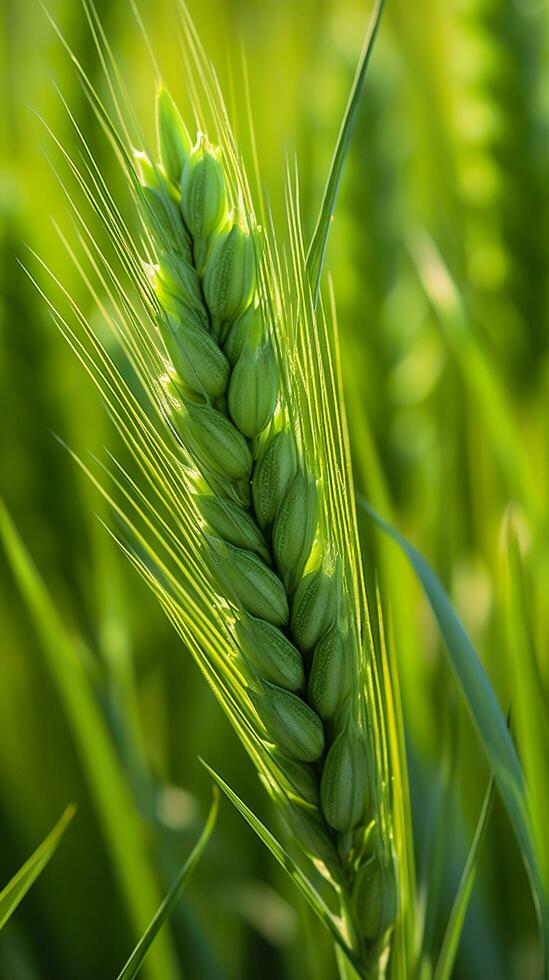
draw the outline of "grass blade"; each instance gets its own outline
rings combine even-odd
[[[520,512],[513,507],[507,515],[505,560],[503,564],[507,631],[509,642],[509,663],[514,694],[513,711],[514,726],[530,792],[532,814],[537,852],[546,893],[549,893],[549,843],[547,838],[546,823],[549,810],[549,773],[547,767],[547,739],[549,732],[549,716],[538,659],[531,604],[533,588],[528,578],[519,542]]]
[[[331,221],[343,168],[348,151],[353,128],[370,58],[379,26],[384,5],[384,0],[376,0],[376,4],[369,24],[341,125],[324,192],[320,211],[308,251],[306,263],[306,271],[312,294],[314,308],[318,301],[321,274],[324,261]]]
[[[59,693],[96,809],[98,818],[135,934],[139,937],[148,925],[160,898],[154,876],[144,847],[142,828],[108,730],[81,660],[75,655],[75,639],[64,626],[53,601],[18,534],[4,505],[0,502],[0,535],[12,572],[24,598],[40,639],[52,679]],[[175,958],[166,936],[158,946],[147,966],[149,980],[166,980],[176,975]]]
[[[470,898],[475,880],[481,847],[490,816],[493,799],[495,783],[492,776],[487,789],[472,844],[453,906],[434,973],[433,980],[450,980]]]
[[[445,871],[448,863],[448,841],[452,837],[455,806],[455,780],[457,753],[457,730],[454,713],[448,713],[445,722],[442,737],[440,781],[436,793],[428,833],[423,875],[424,881],[420,881],[419,893],[425,892],[425,897],[421,919],[420,969],[417,974],[421,977],[430,975],[437,951],[435,947],[438,943],[437,929],[440,918]]]
[[[72,804],[65,809],[63,814],[47,836],[0,893],[0,929],[2,929],[33,884],[42,872],[52,857],[60,843],[68,826],[72,820],[76,811],[76,806]]]
[[[461,689],[483,745],[499,792],[506,808],[517,838],[529,878],[541,929],[545,952],[549,943],[549,914],[534,846],[527,791],[523,771],[503,714],[480,660],[462,624],[438,578],[424,558],[400,533],[385,522],[365,500],[359,498],[359,504],[378,526],[396,542],[409,559],[420,581],[438,623],[450,664]]]
[[[136,946],[122,970],[119,974],[117,980],[134,980],[155,938],[172,911],[183,889],[187,883],[200,859],[212,833],[216,822],[219,805],[219,792],[215,786],[213,799],[209,814],[201,834],[189,857],[180,871],[173,885],[158,909],[146,931]]]

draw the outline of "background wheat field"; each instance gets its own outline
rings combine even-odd
[[[532,797],[533,833],[542,878],[549,883],[549,12],[544,0],[387,0],[344,170],[326,258],[326,282],[336,301],[355,490],[429,560],[486,669],[521,759]],[[271,808],[242,746],[159,606],[105,529],[106,504],[70,452],[85,460],[118,450],[116,435],[91,383],[53,323],[47,304],[23,267],[44,284],[39,255],[64,268],[64,281],[117,359],[118,352],[53,229],[68,211],[47,126],[71,150],[75,137],[62,101],[69,103],[114,190],[121,178],[62,43],[39,1],[3,0],[0,9],[0,524],[0,889],[15,874],[71,802],[78,809],[52,859],[0,933],[1,980],[114,980],[185,860],[209,811],[212,780],[199,759],[209,761],[266,822]],[[364,0],[188,0],[188,8],[220,81],[245,159],[257,157],[275,223],[286,215],[286,168],[299,162],[301,215],[306,235],[312,233],[329,164],[372,4]],[[361,510],[360,522],[369,597],[379,594],[402,691],[417,881],[418,980],[431,977],[432,951],[439,948],[477,824],[491,772],[445,654],[444,636],[410,562]],[[338,975],[329,935],[238,813],[224,801],[213,835],[188,885],[142,967],[146,980],[331,980]],[[495,794],[452,976],[459,980],[538,980],[543,974],[536,914],[521,853],[499,793]],[[95,4],[145,132],[153,140],[154,67],[143,58],[143,43],[130,0],[97,0]],[[176,0],[143,0],[137,5],[164,76],[185,109],[185,93],[174,35]],[[95,87],[105,94],[106,82],[85,10],[76,0],[48,0],[46,7]]]

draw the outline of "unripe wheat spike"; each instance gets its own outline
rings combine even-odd
[[[165,346],[166,370],[162,380],[166,416],[196,472],[194,502],[202,518],[202,552],[220,599],[231,609],[232,629],[257,721],[257,733],[270,759],[280,808],[302,849],[348,893],[347,906],[370,885],[371,894],[360,932],[367,962],[376,960],[375,949],[392,925],[395,905],[385,897],[376,918],[371,895],[395,887],[385,858],[368,853],[366,828],[378,822],[375,753],[357,684],[352,608],[346,597],[343,554],[325,557],[322,485],[312,468],[292,408],[293,395],[280,381],[285,374],[275,324],[261,282],[261,233],[226,173],[222,152],[200,131],[193,146],[170,94],[161,88],[157,100],[159,162],[135,155],[142,188],[143,216],[156,248],[156,268],[152,281],[158,303],[157,324]]]

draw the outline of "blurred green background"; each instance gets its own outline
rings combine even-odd
[[[549,10],[543,0],[388,0],[345,172],[326,263],[335,287],[356,486],[427,555],[448,589],[482,658],[505,711],[513,701],[520,662],[505,555],[505,531],[511,522],[521,542],[526,582],[524,602],[541,703],[546,705],[549,682],[549,540],[547,522],[549,433]],[[34,621],[0,550],[0,883],[7,881],[71,800],[79,811],[58,853],[0,938],[1,980],[114,978],[193,843],[209,803],[209,784],[197,756],[209,760],[262,815],[270,812],[252,767],[197,670],[151,596],[100,525],[104,504],[55,436],[84,458],[115,448],[111,427],[94,390],[19,264],[45,280],[32,252],[63,266],[66,287],[90,307],[78,274],[65,260],[51,218],[62,219],[67,205],[49,161],[53,147],[40,116],[71,149],[75,140],[55,86],[60,86],[112,183],[120,179],[62,45],[36,0],[2,0],[0,147],[0,492],[48,589],[57,640],[51,643]],[[283,227],[286,160],[299,159],[304,228],[311,230],[370,8],[365,0],[189,0],[189,8],[218,74],[245,153],[249,152],[241,52],[245,52],[261,173],[276,220]],[[429,853],[439,847],[440,901],[428,929],[440,934],[455,890],[488,777],[482,754],[441,657],[439,640],[419,590],[401,558],[363,528],[370,585],[379,575],[401,675],[406,716],[421,905]],[[335,977],[330,944],[242,820],[224,805],[213,841],[143,974],[152,979]],[[522,866],[507,820],[496,803],[455,977],[535,979],[539,970],[534,916]],[[97,7],[146,132],[152,140],[154,71],[148,67],[129,2],[98,0]],[[165,78],[185,113],[187,107],[174,34],[174,0],[141,0],[140,9]],[[100,92],[106,86],[83,10],[75,0],[48,0],[47,7]],[[451,834],[436,840],[443,786],[451,779]],[[520,748],[521,709],[513,720]]]

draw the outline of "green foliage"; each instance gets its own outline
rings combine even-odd
[[[382,951],[376,962],[386,980],[538,980],[543,968],[531,882],[543,917],[549,891],[547,754],[549,743],[547,466],[549,147],[547,136],[549,20],[545,4],[503,0],[390,0],[378,30],[381,3],[235,0],[112,4],[45,4],[5,0],[0,13],[0,71],[5,102],[0,123],[0,489],[4,501],[0,571],[0,871],[5,882],[70,799],[78,801],[78,820],[1,935],[0,975],[15,979],[114,977],[138,936],[133,968],[163,979],[247,977],[262,961],[267,976],[357,979],[356,923]],[[209,789],[198,756],[213,760],[216,780],[241,816],[226,812],[182,899],[176,899]],[[339,731],[340,715],[357,675],[372,713],[365,718],[371,755],[363,766]],[[354,517],[353,485],[409,541],[427,592],[403,555],[363,511]],[[177,470],[179,426],[208,459],[210,481]],[[214,537],[228,543],[219,558],[230,601],[204,564],[204,544]],[[314,763],[291,757],[321,751],[320,734],[339,763],[321,785]],[[381,815],[356,844],[342,828],[336,841],[323,816],[321,796],[334,826]],[[260,727],[259,698],[267,698],[282,743],[274,747]],[[184,174],[196,243],[194,261],[179,202]],[[381,774],[358,800],[355,769]],[[249,607],[260,588],[263,604],[235,620],[236,592]],[[338,903],[349,869],[359,868],[349,902]],[[204,674],[238,734],[234,735],[203,681]],[[497,776],[493,808],[485,791],[490,771]],[[274,618],[291,620],[291,637],[267,621]],[[230,500],[217,492],[227,478],[236,482]],[[348,669],[360,640],[364,652],[356,672]],[[474,722],[455,693],[463,685]],[[167,919],[141,967],[140,957]],[[219,157],[203,133],[224,147]]]
[[[61,841],[63,836],[75,813],[75,806],[69,806],[54,827],[25,863],[4,887],[0,893],[0,929],[2,929],[26,894],[53,856]]]
[[[476,830],[454,903],[434,972],[434,980],[450,980],[454,966],[464,921],[470,900],[471,894],[478,868],[480,850],[487,828],[492,806],[494,787],[495,783],[492,776],[484,801]]]
[[[139,941],[116,980],[129,980],[137,976],[145,958],[158,933],[172,912],[175,905],[198,863],[212,833],[216,822],[218,809],[218,795],[216,791],[208,818],[200,836],[191,853],[176,878],[169,892],[161,904],[146,931]]]
[[[423,557],[394,529],[387,525],[372,509],[365,505],[373,519],[404,550],[420,580],[439,626],[450,661],[489,760],[495,783],[501,795],[516,834],[531,882],[545,945],[549,943],[549,922],[547,918],[547,894],[538,856],[535,851],[529,795],[521,765],[502,713],[481,663],[459,619],[438,579]]]

